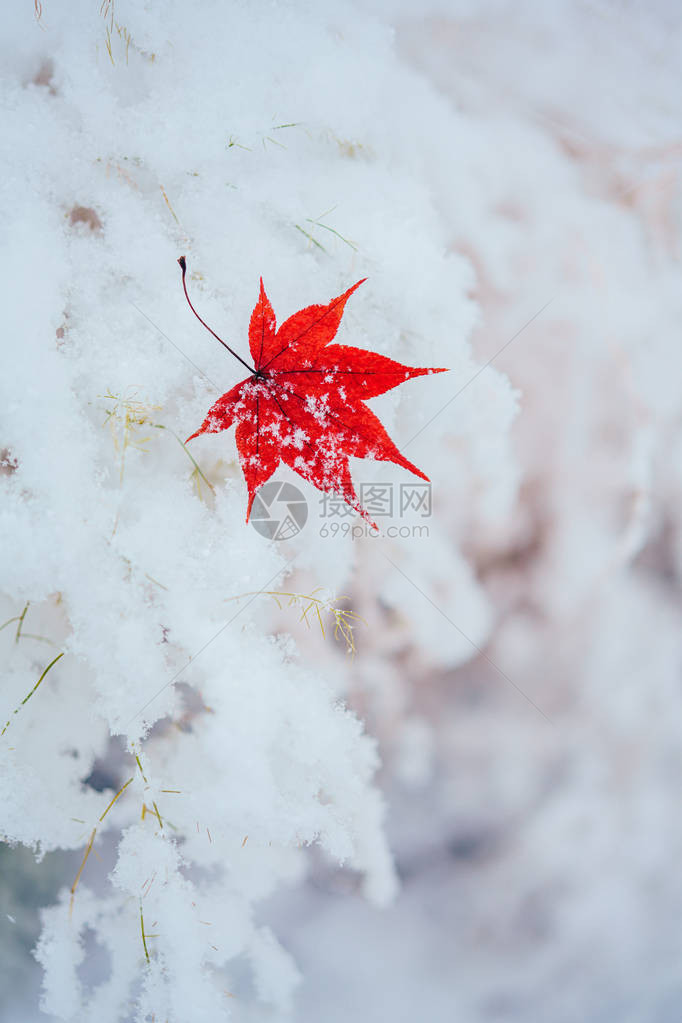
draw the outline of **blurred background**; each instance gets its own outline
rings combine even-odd
[[[458,223],[456,198],[440,192],[453,250],[466,254],[477,272],[473,293],[482,313],[472,341],[478,358],[504,371],[520,393],[520,413],[511,430],[521,478],[518,500],[506,523],[481,531],[454,495],[433,494],[438,521],[464,521],[468,559],[494,610],[490,638],[452,670],[435,662],[428,645],[415,640],[409,617],[372,600],[370,585],[355,585],[353,607],[372,623],[358,638],[356,706],[381,744],[389,833],[403,890],[394,908],[378,914],[347,894],[352,880],[320,866],[304,890],[276,900],[279,927],[308,977],[300,992],[300,1019],[347,1020],[513,1021],[671,1023],[682,1018],[681,738],[682,393],[680,383],[682,175],[680,10],[674,3],[505,4],[446,5],[429,17],[407,5],[393,15],[400,55],[498,141],[478,207]],[[420,596],[415,593],[443,632],[457,631]],[[430,172],[446,179],[455,169],[443,166]]]

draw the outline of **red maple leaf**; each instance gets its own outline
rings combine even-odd
[[[275,314],[260,281],[260,294],[250,320],[248,340],[254,367],[245,362],[199,317],[188,296],[185,278],[186,268],[184,256],[179,261],[185,295],[192,311],[206,328],[249,370],[250,375],[214,402],[201,426],[187,440],[203,433],[218,433],[236,424],[236,443],[248,490],[247,523],[256,492],[270,478],[282,461],[320,490],[339,495],[374,526],[367,512],[360,506],[350,474],[349,456],[394,462],[428,482],[428,477],[400,453],[380,422],[363,402],[395,387],[413,377],[446,371],[441,369],[407,367],[391,359],[363,349],[333,343],[347,300],[364,279],[326,305],[312,305],[297,312],[276,329]]]

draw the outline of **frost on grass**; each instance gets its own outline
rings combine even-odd
[[[306,307],[319,296],[338,294],[362,271],[373,281],[344,327],[355,344],[412,365],[472,367],[466,337],[475,317],[465,260],[444,256],[448,238],[419,176],[422,156],[403,140],[405,117],[418,95],[435,131],[419,145],[438,153],[443,120],[456,134],[458,118],[399,66],[386,28],[342,5],[330,11],[291,7],[248,8],[207,2],[197,10],[175,0],[153,11],[132,3],[44,7],[37,25],[29,3],[6,15],[2,133],[9,155],[3,183],[3,274],[10,301],[3,322],[11,371],[3,373],[1,530],[10,554],[3,567],[0,619],[14,622],[28,604],[21,636],[11,625],[0,634],[5,679],[0,694],[0,721],[12,720],[0,744],[3,839],[38,851],[73,850],[77,867],[55,904],[45,909],[37,955],[45,974],[43,1009],[64,1020],[267,1019],[286,1013],[298,976],[296,965],[254,913],[278,887],[301,880],[307,846],[318,844],[328,858],[357,872],[367,899],[382,906],[395,894],[394,873],[384,834],[375,745],[341,701],[348,684],[335,670],[321,672],[297,659],[294,643],[267,635],[262,599],[226,600],[260,591],[293,594],[341,589],[354,568],[351,543],[310,540],[285,552],[243,525],[244,491],[231,436],[198,438],[190,453],[182,440],[216,398],[238,382],[234,364],[188,315],[177,283],[177,255],[186,252],[203,313],[245,354],[250,301],[261,272],[272,282],[274,304],[286,312]],[[494,447],[498,513],[514,492],[514,473],[503,456],[515,398],[503,378],[489,371],[491,405],[483,433]],[[306,425],[294,434],[288,462],[314,483],[349,485],[347,456],[333,455],[335,474],[300,456]],[[415,431],[451,391],[432,379],[410,382],[410,420]],[[409,452],[419,466],[431,462],[446,420],[427,439],[417,439]],[[486,494],[487,453],[474,453],[468,470]],[[355,454],[386,458],[388,444],[360,441]],[[104,956],[103,976],[94,981],[88,967],[91,944]],[[104,788],[86,783],[99,763],[109,766]],[[289,582],[292,555],[312,585]],[[398,427],[392,396],[383,399],[384,420]],[[462,586],[473,597],[478,587],[462,568]],[[462,422],[459,437],[466,452],[472,431]],[[486,631],[487,609],[481,606],[476,635]],[[25,700],[57,653],[64,654]]]

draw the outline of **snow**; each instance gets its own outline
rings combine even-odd
[[[680,1018],[680,880],[679,580],[682,567],[679,401],[679,64],[682,24],[671,6],[642,6],[398,0],[140,5],[43,2],[39,21],[30,1],[4,11],[1,199],[5,333],[0,433],[1,624],[0,755],[2,863],[31,849],[55,890],[36,891],[41,933],[31,935],[30,899],[3,902],[7,977],[32,943],[42,972],[41,1017],[75,1021],[334,1020],[632,1020]],[[346,307],[338,340],[414,366],[450,367],[371,399],[371,407],[401,451],[433,480],[432,510],[397,498],[414,478],[398,465],[357,458],[350,465],[358,493],[392,494],[393,510],[372,529],[292,471],[312,472],[301,428],[277,477],[295,484],[309,504],[305,527],[271,543],[244,521],[247,493],[232,429],[183,441],[245,373],[186,308],[176,259],[186,255],[191,297],[205,320],[244,358],[261,275],[279,322],[368,278]],[[6,981],[8,1020],[35,1018],[38,994]],[[334,633],[340,605],[353,611],[355,656]]]

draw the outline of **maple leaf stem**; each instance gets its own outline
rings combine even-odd
[[[184,292],[188,305],[198,320],[224,348],[244,366],[253,375],[257,375],[256,369],[250,365],[243,359],[222,339],[213,331],[197,312],[192,303],[189,297],[186,284],[186,261],[184,255],[177,260],[182,272],[182,283]]]

